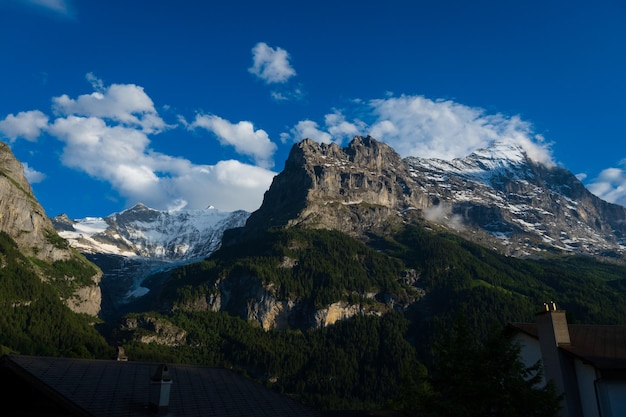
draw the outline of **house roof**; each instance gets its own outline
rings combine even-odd
[[[57,403],[70,410],[74,416],[108,417],[144,416],[157,415],[148,407],[149,401],[150,378],[154,375],[160,364],[128,361],[77,359],[13,355],[5,355],[0,360],[0,368],[10,369],[21,379],[45,393]],[[214,367],[178,364],[168,364],[167,369],[172,380],[169,405],[166,416],[218,416],[273,416],[316,416],[314,412],[293,400],[267,388],[231,370]]]
[[[598,325],[568,324],[571,344],[560,344],[559,348],[564,351],[579,358],[585,362],[590,363],[600,370],[609,371],[626,371],[626,326],[620,325]],[[527,334],[538,339],[537,326],[533,323],[511,323],[509,327]]]

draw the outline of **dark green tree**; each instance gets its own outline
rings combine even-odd
[[[498,416],[517,417],[548,417],[557,416],[560,409],[561,397],[557,395],[552,383],[542,384],[542,368],[540,362],[527,368],[520,359],[520,346],[512,342],[503,331],[493,331],[485,343],[478,342],[463,320],[458,320],[450,331],[434,347],[434,361],[429,378],[434,394],[425,402],[426,414],[444,417]]]

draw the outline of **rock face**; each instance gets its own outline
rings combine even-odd
[[[4,231],[14,239],[22,252],[28,256],[33,256],[39,259],[50,262],[69,259],[71,255],[67,248],[62,248],[55,244],[54,239],[55,233],[53,225],[41,206],[34,196],[30,185],[24,176],[22,165],[14,156],[6,144],[0,142],[0,230]]]
[[[15,240],[21,252],[27,256],[35,258],[48,263],[71,260],[81,256],[77,253],[72,251],[66,241],[58,236],[51,221],[33,194],[30,185],[24,175],[22,165],[15,157],[7,145],[0,142],[0,230],[5,232]],[[78,288],[74,296],[65,301],[73,311],[96,315],[99,311],[101,300],[101,293],[98,285],[101,275],[99,271],[92,279],[93,284],[89,286]],[[42,280],[47,280],[46,276],[42,273]]]
[[[547,251],[558,251],[602,257],[620,262],[626,262],[626,208],[602,200],[590,193],[574,175],[562,168],[545,166],[532,161],[521,147],[495,142],[490,148],[477,151],[467,157],[449,161],[415,158],[401,158],[392,148],[369,137],[355,137],[345,149],[334,144],[326,145],[306,139],[293,147],[283,170],[274,180],[259,210],[251,214],[244,228],[228,232],[224,238],[226,244],[262,230],[269,226],[323,228],[338,230],[362,239],[382,233],[393,224],[425,220],[447,228],[473,241],[513,256],[535,256]]]
[[[319,328],[329,326],[340,320],[346,319],[359,314],[364,315],[382,315],[384,308],[374,303],[366,305],[353,305],[343,301],[336,302],[322,308],[315,309],[305,307],[299,301],[279,298],[275,295],[272,287],[264,287],[260,279],[248,274],[219,279],[215,284],[215,292],[201,295],[197,300],[176,307],[186,311],[223,311],[235,316],[243,317],[248,321],[254,323],[265,330],[284,330],[288,328]]]
[[[573,174],[560,167],[550,167],[533,162],[520,147],[495,142],[490,148],[477,151],[465,158],[447,161],[406,158],[406,162],[420,188],[425,191],[431,204],[424,213],[427,218],[446,224],[465,237],[509,255],[521,257],[535,256],[547,251],[560,251],[567,253],[596,256],[621,262],[626,261],[626,208],[602,200],[589,192]]]
[[[403,221],[399,214],[404,212],[408,218],[411,210],[425,208],[429,204],[428,195],[421,191],[412,177],[409,167],[392,148],[369,137],[355,137],[346,149],[334,144],[326,145],[307,139],[293,146],[282,172],[276,176],[265,196],[261,208],[252,213],[243,231],[250,234],[271,226],[286,227],[297,226],[338,230],[354,236],[363,236],[368,233],[380,233],[391,222]],[[229,233],[225,238],[236,237]]]

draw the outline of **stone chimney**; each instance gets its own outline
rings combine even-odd
[[[172,382],[167,365],[161,364],[150,378],[149,403],[149,409],[159,414],[166,414],[169,408],[170,393]]]
[[[538,336],[542,358],[544,374],[547,381],[552,381],[558,394],[566,393],[560,416],[573,416],[577,415],[568,400],[568,391],[571,395],[571,389],[576,389],[572,384],[572,371],[564,360],[558,347],[571,344],[568,325],[565,310],[559,310],[554,302],[544,303],[542,311],[535,315]]]

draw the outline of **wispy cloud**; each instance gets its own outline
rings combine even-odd
[[[53,98],[53,107],[55,116],[51,119],[39,110],[10,115],[0,122],[0,134],[13,140],[20,138],[35,140],[43,132],[56,138],[64,144],[60,160],[65,166],[84,172],[93,177],[107,182],[132,204],[139,201],[156,208],[166,209],[174,206],[198,209],[211,205],[226,211],[239,209],[256,210],[275,173],[264,167],[246,164],[233,160],[220,161],[213,165],[198,165],[184,158],[175,157],[158,152],[151,148],[151,135],[156,135],[173,126],[167,126],[155,109],[153,102],[141,87],[131,84],[115,84],[108,86],[93,77],[90,81],[97,91],[74,98],[64,95]],[[209,120],[209,125],[224,144],[234,145],[238,152],[253,156],[266,164],[274,151],[274,145],[263,130],[256,130],[247,122],[233,124],[216,117]],[[28,173],[35,179],[44,179],[39,173],[28,166]]]
[[[289,55],[286,50],[279,47],[273,48],[262,41],[254,46],[252,50],[253,60],[253,65],[247,70],[268,84],[280,83],[284,83],[292,77],[296,75],[296,72],[289,62]]]
[[[59,15],[68,17],[72,17],[74,12],[69,0],[20,0],[22,3],[32,5],[42,9],[51,11]]]
[[[626,160],[622,160],[619,168],[608,168],[602,171],[597,177],[587,184],[588,189],[597,196],[607,201],[625,206],[626,206]]]

